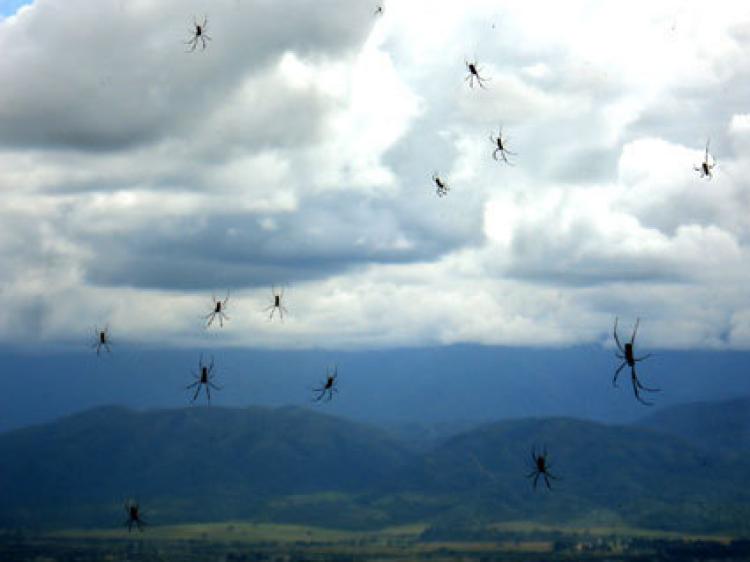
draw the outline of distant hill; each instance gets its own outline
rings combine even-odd
[[[145,412],[110,407],[92,410],[51,423],[0,435],[0,527],[112,527],[122,522],[122,500],[132,497],[141,502],[146,519],[153,524],[241,519],[351,528],[371,528],[418,521],[449,529],[481,522],[527,520],[586,525],[624,524],[648,528],[698,532],[732,532],[750,536],[750,492],[745,491],[746,467],[729,456],[694,447],[680,437],[657,432],[647,427],[613,426],[567,418],[545,418],[505,421],[484,425],[442,440],[428,452],[409,446],[381,430],[299,408],[233,408],[201,407]],[[532,489],[528,478],[531,447],[548,448],[554,490]]]
[[[57,422],[0,435],[0,454],[3,485],[0,489],[1,526],[11,524],[15,516],[36,523],[35,513],[26,513],[25,507],[31,506],[53,514],[59,512],[92,526],[99,520],[91,514],[105,504],[119,507],[127,496],[173,505],[164,516],[172,520],[208,520],[225,517],[248,517],[256,512],[260,503],[272,497],[326,491],[348,492],[365,489],[378,491],[394,472],[414,461],[410,451],[382,431],[299,408],[259,408],[236,409],[200,407],[148,412],[137,412],[117,407],[104,407],[61,419]],[[16,514],[8,520],[8,510],[16,508]],[[56,524],[61,517],[50,517]]]
[[[750,448],[750,396],[733,400],[718,402],[700,402],[666,408],[642,419],[636,425],[683,438],[696,447],[708,450],[719,450],[727,452],[746,453]]]

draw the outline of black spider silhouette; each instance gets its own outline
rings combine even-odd
[[[383,15],[384,11],[384,9],[382,5],[378,5],[374,12],[374,15]]]
[[[109,327],[105,325],[104,329],[100,330],[95,327],[95,335],[94,340],[91,347],[96,349],[97,356],[100,356],[101,349],[103,348],[108,352],[106,353],[111,353],[111,347],[110,349],[111,340],[109,334]]]
[[[504,140],[502,134],[502,128],[501,126],[497,138],[492,135],[489,137],[495,148],[493,152],[493,158],[497,161],[499,161],[498,154],[500,155],[500,159],[507,164],[512,166],[513,164],[509,161],[507,157],[508,155],[515,156],[516,154],[510,151],[505,147]]]
[[[196,400],[200,391],[201,387],[205,385],[206,393],[209,404],[211,399],[210,389],[220,390],[223,388],[216,385],[213,381],[215,374],[213,373],[214,365],[214,360],[212,356],[209,365],[203,363],[202,353],[199,360],[199,373],[191,372],[196,380],[185,388],[188,389],[195,388],[195,392],[192,399],[192,403]]]
[[[338,393],[338,389],[336,388],[337,378],[337,366],[335,366],[332,373],[327,369],[326,380],[321,383],[320,387],[312,389],[318,395],[314,397],[314,401],[320,401],[325,398],[326,401],[330,401],[333,397],[333,393]]]
[[[478,66],[476,61],[472,62],[465,60],[465,64],[469,73],[466,77],[464,81],[468,81],[471,88],[473,88],[475,78],[481,88],[486,89],[484,83],[490,80],[489,78],[485,78],[480,75],[481,67]]]
[[[436,186],[436,193],[439,197],[443,197],[449,193],[450,188],[439,176],[437,172],[433,172],[432,179]]]
[[[225,312],[227,303],[229,299],[229,290],[227,290],[226,298],[222,301],[216,299],[215,295],[212,295],[212,311],[204,317],[207,321],[206,328],[210,327],[215,319],[218,317],[220,326],[223,327],[223,321],[229,319]]]
[[[205,16],[201,25],[194,19],[194,29],[192,32],[192,37],[184,43],[190,46],[189,52],[194,52],[199,42],[202,44],[202,50],[205,50],[207,45],[206,40],[210,41],[212,39],[205,33],[207,26],[207,16]]]
[[[710,139],[708,139],[706,144],[704,161],[702,162],[700,166],[694,166],[694,170],[700,173],[701,178],[707,177],[709,180],[712,179],[712,170],[715,166],[716,162],[714,158],[710,159],[714,162],[712,163],[709,162],[709,147]]]
[[[127,500],[124,505],[125,511],[127,515],[127,518],[124,523],[128,527],[128,531],[131,532],[134,524],[139,531],[143,531],[143,527],[146,526],[146,522],[141,518],[140,513],[139,504],[133,500]]]
[[[551,479],[555,480],[560,479],[549,472],[550,465],[547,461],[548,454],[545,446],[541,454],[536,454],[536,447],[532,448],[531,455],[531,464],[532,472],[527,475],[527,478],[533,478],[533,487],[536,489],[539,477],[542,476],[548,489],[551,490],[550,478]]]
[[[284,294],[284,287],[282,286],[278,292],[274,285],[272,288],[272,302],[264,311],[270,311],[269,318],[270,321],[273,317],[274,313],[278,310],[280,319],[283,321],[284,314],[289,312],[288,311],[285,306],[284,307],[282,301]]]
[[[634,354],[634,343],[639,325],[639,317],[636,322],[630,341],[622,345],[619,339],[617,332],[618,319],[616,316],[613,333],[615,341],[619,351],[616,355],[622,362],[615,372],[613,379],[613,386],[617,387],[617,378],[624,367],[629,366],[631,370],[631,381],[636,399],[645,405],[652,405],[652,403],[644,400],[640,395],[640,390],[651,392],[657,392],[661,389],[645,387],[641,384],[637,376],[635,367],[637,362],[643,361],[653,354],[648,354],[637,359]]]

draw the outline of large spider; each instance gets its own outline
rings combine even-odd
[[[278,309],[280,318],[283,322],[283,317],[285,313],[289,313],[285,306],[283,306],[282,301],[284,294],[284,289],[283,285],[277,292],[276,286],[272,286],[272,302],[264,311],[270,311],[269,318],[270,321],[273,317],[274,314]]]
[[[500,155],[500,159],[504,162],[509,165],[513,165],[507,158],[508,155],[514,156],[516,154],[508,150],[505,146],[502,134],[502,127],[500,127],[499,133],[497,137],[495,137],[491,134],[489,138],[495,147],[493,154],[493,158],[497,161],[499,161],[498,154]]]
[[[437,172],[433,172],[432,179],[436,186],[436,194],[440,197],[447,195],[450,189],[448,185],[440,178]]]
[[[485,78],[479,75],[481,68],[478,66],[476,61],[472,62],[465,60],[465,64],[469,73],[466,77],[464,81],[468,81],[471,88],[473,88],[475,78],[481,88],[486,89],[483,83],[489,81],[489,78]]]
[[[639,401],[645,405],[652,405],[652,403],[645,401],[640,395],[640,390],[651,392],[658,392],[660,389],[646,387],[641,384],[637,376],[635,367],[636,363],[644,360],[651,356],[651,353],[636,359],[634,352],[634,344],[639,324],[639,317],[636,322],[630,341],[622,345],[619,339],[617,331],[618,320],[616,316],[613,333],[615,341],[619,351],[616,355],[622,362],[615,372],[613,379],[613,386],[617,387],[617,377],[625,366],[629,366],[631,370],[631,380],[635,397]]]
[[[210,389],[220,390],[223,388],[216,385],[213,381],[215,374],[213,373],[214,365],[214,360],[212,356],[209,365],[203,363],[202,353],[199,360],[199,373],[192,373],[196,381],[186,387],[186,389],[196,388],[196,389],[191,402],[195,402],[202,386],[205,385],[207,398],[209,405],[211,400]]]
[[[146,525],[145,521],[140,517],[139,504],[133,500],[127,500],[124,505],[125,511],[127,515],[127,518],[124,523],[128,527],[128,531],[131,532],[134,524],[139,531],[143,531],[143,527]]]
[[[228,289],[225,300],[221,301],[216,299],[215,295],[212,295],[213,309],[209,314],[204,317],[207,321],[206,328],[210,327],[215,319],[218,317],[220,326],[223,327],[223,320],[229,320],[229,317],[225,314],[226,305],[229,299],[229,291]]]
[[[694,166],[694,170],[700,173],[700,178],[708,177],[708,179],[712,179],[712,170],[716,164],[715,158],[711,157],[712,163],[709,162],[709,147],[710,139],[708,139],[706,144],[704,161],[698,166]]]
[[[326,379],[318,388],[314,388],[313,391],[318,394],[314,398],[315,401],[320,401],[325,398],[326,401],[330,401],[333,397],[333,393],[337,393],[338,389],[336,388],[337,378],[337,366],[335,366],[332,373],[328,369],[326,375]]]
[[[205,33],[207,26],[207,16],[205,16],[201,25],[194,19],[194,29],[192,32],[192,37],[184,43],[190,46],[189,52],[194,52],[200,40],[203,50],[205,50],[207,45],[206,41],[212,39]]]
[[[110,345],[111,341],[109,334],[109,330],[108,326],[105,326],[104,329],[100,330],[96,326],[94,331],[95,335],[94,340],[91,347],[96,349],[97,356],[100,356],[101,349],[104,348],[109,354],[111,351]]]
[[[550,479],[555,480],[559,478],[549,472],[550,465],[547,461],[548,454],[545,446],[541,454],[536,454],[536,447],[532,448],[531,455],[531,464],[532,472],[527,475],[527,478],[533,478],[533,487],[536,489],[539,477],[542,476],[548,489],[551,489]]]

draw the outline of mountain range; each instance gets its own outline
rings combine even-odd
[[[624,525],[689,532],[725,532],[749,536],[750,494],[745,490],[746,468],[741,461],[750,448],[748,411],[750,397],[727,402],[703,403],[668,408],[626,426],[562,417],[504,420],[461,429],[421,442],[412,430],[409,439],[399,438],[399,433],[296,407],[266,408],[192,407],[168,410],[136,411],[121,407],[100,407],[44,424],[0,434],[0,528],[112,527],[121,523],[125,499],[138,500],[149,524],[245,519],[346,528],[374,528],[419,521],[441,526],[520,520],[586,525]],[[532,450],[548,452],[553,490],[531,486]]]

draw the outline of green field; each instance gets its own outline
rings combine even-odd
[[[474,534],[492,538],[479,540],[460,540],[440,538],[435,529],[423,523],[361,532],[310,526],[229,521],[220,523],[155,526],[129,533],[124,528],[91,530],[75,529],[39,534],[12,532],[0,533],[0,560],[64,562],[75,560],[81,562],[104,560],[114,562],[127,560],[160,561],[182,560],[239,562],[249,560],[358,560],[375,561],[398,560],[525,560],[644,560],[653,557],[665,560],[720,558],[726,561],[750,559],[750,542],[736,540],[731,536],[682,535],[677,533],[619,527],[595,527],[579,528],[520,521],[495,523],[461,530],[468,536]]]

